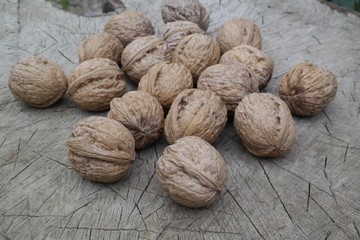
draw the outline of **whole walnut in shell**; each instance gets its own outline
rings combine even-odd
[[[68,92],[74,102],[81,108],[91,111],[102,111],[108,109],[110,102],[113,98],[122,96],[127,91],[124,74],[119,68],[117,64],[109,59],[101,58],[94,58],[83,62],[79,65],[71,72],[69,80],[69,87]]]
[[[114,16],[106,23],[104,31],[111,34],[115,36],[120,40],[124,47],[137,38],[155,34],[154,33],[154,29],[150,21],[146,16],[141,13],[134,11],[126,11],[121,13]]]
[[[330,101],[333,100],[336,94],[338,86],[336,78],[334,74],[326,69],[310,63],[304,62],[298,64],[282,77],[279,94],[281,99],[285,101],[292,113],[301,116],[311,116],[316,114],[323,110]]]
[[[141,149],[150,145],[159,138],[163,130],[164,122],[164,113],[161,105],[153,96],[141,91],[130,91],[120,98],[114,98],[110,104],[110,110],[108,114],[109,118],[116,120],[123,124],[128,129],[129,129],[135,140],[135,145],[136,149]]]
[[[130,132],[121,124],[114,120],[103,117],[89,117],[74,126],[71,139],[67,143],[69,151],[68,153],[68,157],[74,170],[84,177],[93,181],[106,182],[113,182],[125,176],[129,171],[135,159],[135,142]]]
[[[180,93],[175,99],[171,107],[165,120],[164,133],[169,144],[173,144],[178,139],[185,136],[197,136],[202,138],[209,143],[213,143],[224,128],[227,120],[227,110],[225,105],[220,98],[213,91],[198,89],[188,89]]]
[[[193,87],[193,81],[192,76],[189,70],[185,66],[176,63],[162,62],[151,67],[149,71],[142,77],[138,87],[138,90],[146,92],[155,97],[165,109],[169,109],[172,103],[178,94],[185,89],[189,89]]]
[[[9,77],[8,85],[11,92],[15,98],[33,107],[40,108],[45,108],[51,106],[63,96],[67,88],[67,78],[60,66],[49,60],[43,57],[35,56],[20,61],[11,71]]]
[[[274,69],[274,64],[272,58],[268,55],[256,48],[249,45],[240,45],[226,52],[221,56],[220,61],[221,64],[236,64],[240,63],[244,64],[254,73],[257,78],[259,82],[259,89],[265,88],[270,80]]]
[[[181,204],[192,208],[210,206],[221,192],[224,182],[227,176],[227,168],[224,159],[217,150],[201,138],[194,136],[189,136],[178,139],[175,144],[166,147],[162,156],[157,163],[156,171],[156,175],[160,183],[169,194],[172,199]]]
[[[243,64],[231,65],[217,64],[209,67],[203,71],[199,78],[197,87],[200,89],[210,90],[216,93],[222,100],[226,105],[227,109],[229,113],[233,113],[235,109],[241,100],[247,95],[251,93],[258,92],[258,80],[250,70]]]
[[[245,96],[235,110],[234,123],[235,129],[247,150],[252,154],[259,157],[278,157],[286,153],[291,148],[295,141],[296,135],[296,130],[295,123],[286,104],[279,98],[273,95],[266,93],[255,93]]]

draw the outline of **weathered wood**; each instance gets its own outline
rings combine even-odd
[[[260,26],[263,37],[263,50],[272,56],[275,62],[274,76],[265,91],[276,94],[281,76],[296,63],[306,60],[327,68],[334,72],[339,82],[339,89],[336,98],[322,113],[310,118],[295,118],[298,130],[296,144],[286,156],[276,159],[262,159],[251,156],[244,148],[235,133],[230,120],[226,128],[214,145],[223,155],[229,167],[229,174],[225,188],[219,199],[210,207],[199,209],[189,209],[181,206],[169,199],[154,176],[155,163],[166,145],[166,141],[161,138],[155,145],[138,152],[136,162],[127,178],[112,184],[102,184],[85,180],[69,168],[66,143],[71,133],[72,125],[85,117],[93,115],[106,115],[106,113],[91,113],[79,109],[66,97],[54,106],[43,110],[31,108],[15,100],[7,86],[8,73],[18,60],[33,55],[42,55],[60,64],[67,74],[77,65],[77,47],[84,38],[101,31],[108,17],[84,18],[54,8],[42,0],[0,0],[0,7],[0,122],[0,239],[212,239],[360,239],[360,85],[358,81],[360,73],[360,18],[354,15],[337,12],[315,0],[246,0],[242,1],[220,0],[203,0],[204,5],[211,11],[211,23],[208,33],[213,36],[217,28],[228,19],[235,17],[245,17],[255,22]],[[161,1],[126,0],[125,4],[128,9],[137,9],[150,17],[157,29],[162,25],[160,11]]]

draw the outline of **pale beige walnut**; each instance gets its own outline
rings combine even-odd
[[[265,88],[270,80],[273,72],[274,66],[273,61],[271,57],[260,50],[256,48],[249,45],[240,45],[228,51],[221,56],[220,61],[221,64],[236,64],[240,63],[244,64],[255,74],[258,79],[259,83],[259,89]]]
[[[150,145],[159,138],[163,130],[164,122],[164,113],[161,105],[153,96],[141,91],[130,91],[120,98],[113,99],[110,104],[110,110],[108,114],[109,118],[116,120],[123,124],[128,129],[129,129],[135,140],[135,145],[136,149],[141,149]]]
[[[209,15],[207,11],[203,5],[197,0],[166,0],[161,10],[161,13],[163,20],[165,23],[177,21],[188,21],[196,23],[199,27],[206,31],[208,28],[210,20]]]
[[[235,110],[234,123],[235,129],[247,150],[252,154],[259,157],[277,157],[281,156],[290,150],[295,141],[296,135],[296,130],[295,123],[287,106],[279,97],[266,93],[254,93],[244,97]]]
[[[247,95],[251,93],[258,92],[258,81],[252,72],[248,69],[246,65],[242,64],[232,65],[216,64],[205,69],[199,77],[197,88],[202,89],[210,90],[216,93],[222,100],[226,105],[227,109],[229,113],[233,113],[235,109],[241,100]]]
[[[216,39],[220,46],[222,54],[229,50],[235,47],[243,44],[248,45],[254,46],[256,48],[261,49],[262,45],[262,39],[259,28],[256,24],[246,19],[238,18],[234,18],[224,23],[218,30]]]
[[[121,63],[125,71],[134,82],[134,83],[138,84],[142,76],[144,76],[151,67],[156,64],[161,62],[170,60],[170,52],[167,45],[165,41],[154,36],[148,36],[144,37],[138,38],[128,45],[123,51],[121,59]]]
[[[89,117],[78,123],[73,128],[71,139],[67,142],[68,148],[68,157],[74,170],[84,177],[93,181],[106,182],[113,182],[122,178],[128,173],[135,159],[135,142],[130,132],[120,123],[114,120],[103,117]]]
[[[127,92],[124,73],[121,71],[116,63],[108,59],[102,58],[94,58],[83,62],[79,65],[71,72],[69,80],[69,87],[68,92],[74,102],[81,108],[91,111],[102,111],[108,109],[110,102],[113,98],[121,96]]]
[[[173,62],[180,63],[184,65],[189,69],[192,74],[194,80],[196,81],[202,72],[208,67],[212,65],[217,64],[220,58],[220,49],[218,44],[215,40],[208,36],[201,34],[194,34],[187,36],[180,41],[176,48],[172,58]]]
[[[217,150],[201,138],[194,136],[189,136],[178,139],[175,144],[166,147],[162,156],[157,163],[156,171],[156,175],[160,183],[169,194],[172,199],[185,206],[193,208],[209,206],[214,202],[221,192],[225,180],[227,176],[227,168],[224,159]]]
[[[311,116],[316,114],[323,110],[330,101],[333,100],[336,94],[338,86],[336,78],[334,74],[326,69],[310,63],[304,62],[298,64],[282,77],[279,95],[287,104],[293,114],[301,116]]]
[[[43,57],[35,56],[20,61],[11,71],[9,77],[8,85],[11,92],[15,98],[33,107],[40,108],[45,108],[51,106],[63,96],[67,88],[67,78],[60,66],[49,60]]]
[[[202,138],[209,143],[213,143],[224,128],[227,120],[227,110],[225,105],[221,99],[213,92],[209,90],[195,89],[188,89],[180,93],[175,99],[169,111],[165,121],[164,133],[169,144],[173,144],[178,139],[185,136],[197,136]]]
[[[154,33],[154,29],[150,21],[146,16],[141,13],[134,11],[126,11],[121,13],[114,16],[106,23],[104,31],[111,34],[115,36],[120,40],[124,47],[137,38],[155,34]]]
[[[121,59],[121,54],[123,50],[123,46],[119,39],[117,39],[114,35],[104,32],[102,33],[96,34],[86,39],[80,44],[79,51],[78,55],[80,63],[86,60],[94,58],[107,58],[119,64]]]
[[[155,97],[165,109],[169,109],[172,103],[178,94],[185,89],[189,89],[193,87],[193,81],[192,76],[190,72],[184,65],[175,63],[163,62],[152,66],[149,71],[142,77],[138,87],[138,90],[146,92]]]

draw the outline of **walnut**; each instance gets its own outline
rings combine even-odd
[[[201,138],[194,136],[189,136],[178,139],[175,144],[166,147],[162,156],[157,163],[156,171],[156,175],[160,183],[169,194],[172,199],[181,204],[192,208],[210,206],[221,192],[225,180],[227,176],[227,168],[224,159],[217,150]]]
[[[154,29],[150,21],[146,16],[141,13],[133,11],[126,11],[121,13],[114,16],[106,23],[104,31],[114,35],[120,40],[124,47],[137,38],[155,34],[154,33]]]
[[[169,144],[173,144],[178,139],[184,136],[198,136],[211,143],[215,142],[216,139],[225,126],[227,119],[227,110],[225,105],[220,98],[213,91],[198,89],[187,89],[180,93],[175,99],[165,120],[164,133]]]
[[[235,109],[241,100],[247,95],[251,93],[258,92],[258,80],[250,70],[248,70],[247,66],[243,64],[231,65],[218,64],[209,67],[203,71],[199,78],[197,87],[200,89],[210,90],[216,93],[223,101],[226,105],[227,109],[229,113],[233,113]]]
[[[68,157],[74,170],[84,177],[93,181],[106,182],[113,182],[125,176],[129,171],[135,159],[135,142],[130,132],[121,124],[114,120],[103,117],[89,117],[74,126],[71,139],[67,143],[69,151],[68,153]]]
[[[295,123],[286,104],[279,98],[273,95],[266,93],[255,93],[245,96],[235,110],[234,123],[235,129],[247,150],[252,154],[259,157],[278,157],[286,153],[291,148],[295,141],[296,135],[296,130]]]
[[[60,66],[49,60],[43,57],[35,56],[20,61],[10,72],[8,86],[15,98],[33,107],[40,108],[45,108],[51,106],[63,96],[67,87],[67,78]]]
[[[187,67],[190,71],[195,81],[197,80],[203,70],[210,66],[218,63],[220,56],[220,49],[216,41],[210,37],[202,34],[192,34],[182,39],[177,46],[173,55],[173,62],[181,63]]]
[[[258,26],[254,23],[248,20],[240,18],[234,18],[224,23],[218,30],[216,39],[219,44],[221,49],[221,53],[224,53],[229,50],[239,45],[243,45],[244,44],[253,46],[261,50],[262,44],[262,38]]]
[[[142,91],[130,91],[120,98],[113,99],[110,104],[110,110],[108,114],[109,118],[116,120],[123,124],[128,129],[129,129],[135,140],[135,145],[136,149],[141,149],[152,144],[153,142],[159,138],[163,130],[164,122],[164,113],[160,103],[152,96]]]
[[[323,110],[330,101],[333,100],[336,94],[338,86],[336,78],[334,74],[326,69],[310,63],[304,62],[298,64],[282,77],[279,94],[281,99],[285,101],[292,113],[301,116],[311,116],[316,114]]]
[[[96,34],[86,39],[80,44],[79,51],[79,61],[80,63],[86,60],[94,58],[107,58],[119,64],[121,59],[121,54],[123,50],[123,46],[119,39],[117,39],[114,35],[107,33],[103,32],[103,33]]]
[[[206,31],[208,28],[210,20],[209,15],[207,11],[203,5],[197,0],[184,0],[180,1],[176,0],[167,0],[161,9],[161,13],[163,20],[165,23],[177,21],[188,21],[196,23],[199,27]]]
[[[189,89],[193,87],[193,81],[192,76],[189,70],[185,66],[176,63],[162,62],[151,67],[149,71],[142,77],[138,87],[138,90],[146,92],[155,97],[165,109],[169,109],[172,103],[178,94],[185,89]]]
[[[249,45],[240,45],[224,53],[220,59],[220,63],[225,64],[235,64],[242,63],[246,65],[255,74],[259,81],[259,89],[265,88],[271,78],[274,68],[274,64],[272,58],[268,55],[256,48]]]
[[[167,45],[164,40],[158,38],[154,36],[147,36],[138,38],[128,45],[124,50],[122,54],[121,61],[122,66],[124,67],[125,71],[134,82],[138,84],[142,76],[144,76],[151,67],[156,64],[165,61],[170,60],[169,50]]]
[[[127,92],[124,73],[121,71],[116,63],[108,59],[102,58],[94,58],[83,62],[79,65],[71,72],[69,80],[69,87],[68,92],[74,102],[81,108],[91,111],[101,111],[109,109],[109,103],[113,98],[121,96]]]

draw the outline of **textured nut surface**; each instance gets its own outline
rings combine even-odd
[[[8,86],[15,98],[33,107],[44,108],[51,106],[61,98],[65,92],[67,87],[67,78],[60,66],[49,60],[43,57],[35,56],[20,61],[11,71],[9,77]]]
[[[296,135],[296,127],[289,110],[285,103],[279,98],[273,95],[266,93],[255,93],[245,96],[235,110],[234,123],[235,129],[237,133],[241,138],[244,145],[249,152],[258,157],[278,157],[286,153],[291,148],[295,141]]]
[[[177,46],[173,55],[173,62],[180,63],[184,65],[189,69],[192,74],[194,80],[197,81],[197,80],[203,70],[210,66],[218,63],[220,56],[220,49],[217,42],[210,37],[202,34],[193,34],[183,38]]]
[[[176,143],[165,148],[163,155],[157,163],[156,174],[159,181],[164,188],[169,194],[172,199],[179,203],[188,207],[201,207],[208,206],[215,201],[216,197],[220,194],[224,182],[227,176],[227,168],[224,159],[217,150],[201,138],[194,136],[188,136],[177,140]]]
[[[135,142],[130,132],[121,124],[114,120],[103,117],[89,117],[74,126],[71,139],[67,142],[68,148],[68,157],[74,170],[84,177],[91,180],[102,182],[113,182],[125,176],[129,171],[135,159]]]
[[[197,87],[200,89],[210,90],[216,93],[222,100],[226,105],[228,112],[233,113],[235,109],[241,100],[247,95],[251,93],[258,92],[258,80],[250,70],[248,70],[247,66],[243,64],[232,65],[216,64],[205,69],[202,73],[199,78]]]
[[[142,76],[144,76],[151,67],[156,64],[165,61],[170,60],[170,53],[167,45],[163,39],[160,39],[154,36],[148,36],[144,37],[138,38],[128,45],[124,50],[122,54],[121,61],[122,66],[124,67],[125,71],[136,84],[138,84]]]
[[[235,64],[242,63],[246,65],[256,76],[259,82],[259,89],[265,88],[271,78],[274,68],[274,64],[272,58],[268,55],[256,48],[249,45],[240,45],[226,52],[221,56],[220,63],[223,64]]]
[[[146,92],[155,97],[165,109],[169,109],[172,103],[178,94],[185,89],[189,89],[193,87],[193,81],[192,76],[189,70],[183,65],[175,63],[163,62],[152,66],[149,71],[142,77],[138,87],[138,90]]]
[[[288,106],[292,113],[301,116],[310,116],[318,113],[332,100],[333,100],[336,94],[338,86],[336,78],[334,74],[326,69],[310,63],[304,62],[298,64],[282,77],[279,94]]]
[[[124,47],[137,38],[155,34],[154,33],[154,29],[150,21],[146,16],[141,13],[133,11],[125,11],[125,12],[118,14],[114,16],[106,23],[104,31],[111,34],[115,36],[120,40]]]
[[[208,28],[210,20],[209,15],[207,11],[203,5],[197,0],[184,0],[180,1],[176,0],[166,0],[161,10],[161,13],[163,20],[165,23],[177,21],[188,21],[196,23],[199,27],[206,31]]]
[[[120,98],[113,99],[110,104],[110,110],[108,114],[109,118],[116,120],[123,124],[128,129],[129,129],[135,140],[135,145],[136,149],[141,149],[152,144],[153,142],[159,138],[163,130],[164,122],[164,113],[161,105],[153,96],[141,91],[130,91]]]
[[[80,63],[86,60],[94,58],[106,58],[118,63],[120,63],[121,58],[121,54],[123,50],[123,46],[119,39],[113,35],[105,32],[96,34],[84,40],[80,45],[78,54]]]
[[[227,110],[225,105],[220,98],[213,91],[198,89],[188,89],[180,93],[175,99],[165,120],[164,132],[168,143],[173,144],[178,139],[185,136],[196,136],[200,137],[209,143],[213,143],[225,126],[227,119]]]
[[[262,44],[262,38],[258,26],[254,23],[248,20],[240,18],[234,18],[224,23],[218,30],[216,39],[220,46],[222,54],[229,50],[239,45],[245,44],[253,46],[261,50]]]
[[[109,103],[113,98],[122,96],[127,90],[124,75],[116,63],[108,59],[102,58],[94,58],[83,62],[79,65],[71,72],[69,80],[69,88],[68,90],[69,94],[75,103],[81,108],[91,111],[101,111],[109,109]]]

